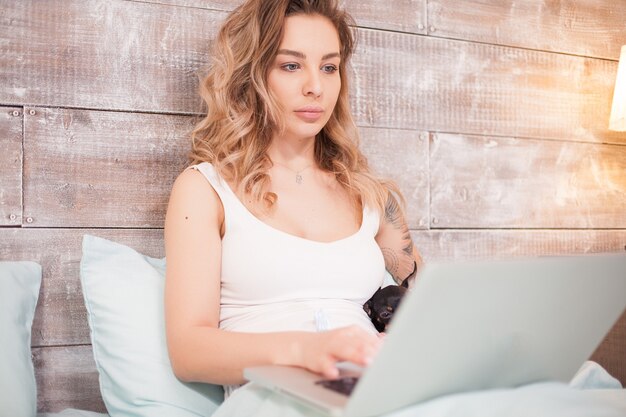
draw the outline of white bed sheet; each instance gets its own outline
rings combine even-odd
[[[580,369],[570,383],[546,382],[527,385],[511,389],[498,389],[464,393],[445,396],[407,407],[384,416],[386,417],[554,417],[626,417],[626,390],[622,389],[620,382],[607,373],[601,366],[588,360]],[[234,392],[215,413],[213,417],[226,417],[245,416],[268,417],[284,416],[295,417],[319,417],[319,413],[290,398],[257,385],[252,382]]]
[[[497,390],[460,394],[443,397],[415,406],[404,409],[390,415],[394,417],[527,417],[621,417],[626,416],[626,389],[581,390],[572,388],[565,384],[551,383],[541,383],[510,390]],[[253,407],[241,409],[245,414],[239,414],[252,416],[265,415],[286,415],[283,401],[281,401],[280,411],[272,408],[278,405],[272,401],[265,402],[261,409],[254,408],[260,406],[256,400],[248,404]],[[106,414],[72,409],[67,409],[59,413],[39,413],[36,417],[110,417]],[[301,407],[296,407],[291,415],[313,415]],[[277,395],[265,392],[265,395]]]
[[[572,388],[565,384],[555,383],[538,383],[524,386],[516,389],[484,391],[447,396],[396,412],[391,416],[396,417],[505,417],[553,417],[557,416],[578,417],[621,417],[626,416],[626,390],[583,390]]]
[[[444,396],[385,415],[385,417],[560,417],[626,417],[626,389],[581,390],[562,383],[549,382],[528,385],[513,389],[491,390]],[[251,383],[234,392],[216,412],[213,417],[238,416],[273,417],[279,416],[300,417],[319,417],[321,414],[285,396]]]
[[[626,417],[626,389],[622,389],[620,382],[607,373],[601,366],[588,360],[581,368],[569,384],[553,382],[547,382],[527,385],[517,388],[480,391],[445,396],[403,409],[387,415],[386,417],[561,417]],[[214,417],[227,416],[294,416],[307,417],[320,416],[315,411],[279,394],[251,383],[239,389],[217,411]],[[108,414],[72,409],[67,409],[59,413],[40,413],[36,417],[109,417]]]

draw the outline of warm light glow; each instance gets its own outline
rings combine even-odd
[[[611,113],[609,123],[609,129],[616,131],[626,131],[626,44],[621,49],[620,59],[618,69],[615,86]]]

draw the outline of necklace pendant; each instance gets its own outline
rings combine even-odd
[[[301,174],[299,173],[297,173],[295,179],[297,184],[302,184],[303,180],[303,178]]]

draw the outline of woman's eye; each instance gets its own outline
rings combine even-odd
[[[326,73],[331,74],[337,71],[339,69],[334,65],[326,65],[322,67],[322,70]]]
[[[281,66],[281,68],[282,68],[287,71],[292,72],[296,71],[299,67],[299,65],[294,63],[289,63]]]

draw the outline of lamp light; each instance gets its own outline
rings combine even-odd
[[[609,123],[609,130],[618,131],[626,131],[626,45],[622,46],[621,51],[613,98],[612,107]]]

